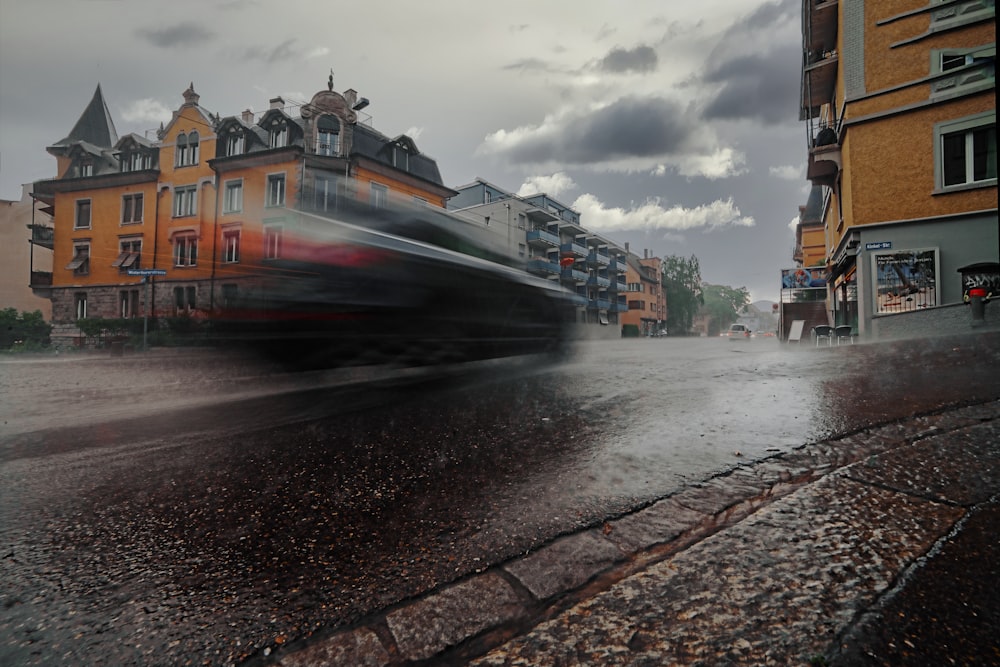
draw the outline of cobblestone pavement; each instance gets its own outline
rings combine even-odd
[[[287,667],[322,665],[938,665],[1000,665],[1000,546],[1000,402],[990,402],[918,417],[810,445],[732,471],[588,531],[560,537],[537,551],[389,609],[353,628],[286,647],[264,660]]]

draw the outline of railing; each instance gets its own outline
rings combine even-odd
[[[606,289],[611,286],[611,280],[607,278],[598,276],[589,276],[587,281],[588,285],[601,287]]]
[[[51,287],[53,284],[53,272],[35,271],[31,271],[30,278],[30,287],[33,289]]]
[[[32,224],[28,225],[31,231],[31,242],[38,245],[41,245],[50,249],[54,246],[54,228],[48,226],[36,224]]]
[[[564,280],[571,281],[584,284],[588,281],[589,277],[587,273],[569,268],[561,269],[561,278]]]
[[[550,275],[559,275],[561,271],[561,268],[558,263],[540,259],[534,259],[527,262],[527,270],[532,273]]]
[[[589,253],[588,249],[584,246],[574,243],[564,243],[560,245],[560,251],[564,253],[572,253],[578,257],[586,257]]]
[[[588,309],[607,310],[611,308],[612,304],[611,300],[605,299],[590,299],[587,305]]]
[[[534,242],[554,247],[559,245],[559,240],[558,236],[547,231],[541,230],[532,230],[527,232],[526,237],[527,242],[530,244]]]
[[[587,262],[592,264],[596,264],[604,266],[609,266],[611,263],[611,259],[610,257],[597,252],[591,252],[587,257]]]

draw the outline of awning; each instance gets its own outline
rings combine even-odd
[[[604,312],[600,312],[599,315],[599,323],[603,325],[605,325],[609,324],[608,318],[606,313]]]
[[[88,255],[77,255],[66,267],[67,270],[76,270],[80,268],[88,259]]]
[[[120,254],[112,264],[111,266],[115,268],[122,268],[123,264],[128,258],[131,253],[129,251],[125,251]]]
[[[121,268],[130,268],[137,264],[137,261],[139,257],[139,253],[133,252],[128,254],[128,257],[120,264]]]

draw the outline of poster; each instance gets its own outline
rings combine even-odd
[[[906,312],[937,305],[936,280],[938,269],[938,248],[913,250],[898,250],[873,253],[875,288],[875,314]]]
[[[781,270],[782,280],[782,289],[802,289],[825,288],[827,284],[827,271],[825,267],[817,267],[807,268],[802,267],[793,269],[785,269]]]

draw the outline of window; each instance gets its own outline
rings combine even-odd
[[[313,204],[314,210],[327,212],[336,210],[338,190],[339,184],[338,179],[331,177],[317,176],[314,181],[314,189]]]
[[[121,155],[120,168],[122,172],[129,172],[147,170],[151,168],[151,158],[150,154],[139,151],[135,151]]]
[[[229,213],[240,212],[242,208],[243,184],[242,180],[226,181],[225,188],[223,206],[223,213]]]
[[[388,192],[387,186],[375,182],[371,182],[370,187],[370,203],[373,208],[385,208],[387,204]]]
[[[243,154],[244,150],[244,137],[242,132],[236,131],[227,136],[225,147],[225,156],[234,156]]]
[[[199,136],[196,131],[192,131],[188,136],[183,133],[178,135],[176,143],[175,154],[175,166],[189,166],[198,164],[199,160]]]
[[[119,241],[119,253],[116,259],[111,266],[117,268],[123,273],[130,269],[136,269],[140,268],[140,258],[142,243],[141,238],[126,238]]]
[[[238,263],[240,255],[240,247],[241,229],[228,229],[223,231],[223,262],[228,263]]]
[[[76,206],[74,226],[75,229],[89,229],[91,226],[91,199],[76,200]]]
[[[82,177],[86,177],[93,176],[93,163],[89,162],[84,162],[79,165],[79,175]]]
[[[143,220],[143,193],[135,193],[122,196],[122,224],[130,224],[141,223]]]
[[[640,300],[628,300],[628,306],[629,310],[645,310],[645,302]]]
[[[523,213],[518,213],[518,229],[526,229],[526,215]]]
[[[949,75],[935,78],[931,84],[931,99],[955,97],[974,93],[995,87],[995,44],[971,48],[931,50],[931,75],[946,73]]]
[[[392,149],[393,166],[402,170],[408,170],[409,166],[409,154],[405,147],[394,145]]]
[[[191,266],[195,266],[197,262],[197,237],[192,234],[179,234],[174,237],[174,263],[176,267]]]
[[[518,256],[520,257],[524,257],[526,253],[526,245],[522,243],[518,243]]]
[[[119,300],[119,312],[121,318],[133,318],[139,315],[139,289],[133,289],[131,290],[124,290],[120,291]]]
[[[288,142],[288,127],[283,123],[279,123],[271,128],[269,134],[269,144],[270,148],[276,148],[286,146]]]
[[[996,186],[997,174],[995,110],[962,119],[941,123],[934,127],[937,140],[935,148],[935,159],[936,185],[939,190],[960,187]]]
[[[180,313],[186,313],[196,308],[196,301],[197,291],[195,286],[176,286],[174,289],[174,300],[175,312]]]
[[[72,270],[76,276],[89,275],[89,267],[90,247],[89,243],[78,243],[74,245],[74,252],[72,260],[66,267],[67,270]]]
[[[238,292],[238,285],[234,284],[224,284],[221,286],[222,290],[222,304],[223,308],[234,308],[237,306]]]
[[[264,259],[277,259],[280,257],[281,247],[282,227],[279,225],[267,225],[264,229]]]
[[[317,126],[317,136],[315,152],[319,155],[330,156],[335,156],[340,154],[340,123],[338,119],[330,116],[321,116],[318,121]]]
[[[179,187],[174,189],[174,198],[173,217],[182,217],[195,215],[196,209],[197,190],[196,186]]]
[[[74,298],[75,319],[79,320],[87,317],[87,293],[77,293]]]
[[[285,202],[285,188],[286,182],[284,174],[268,175],[267,188],[267,196],[266,205],[272,207],[277,207],[284,206]]]

